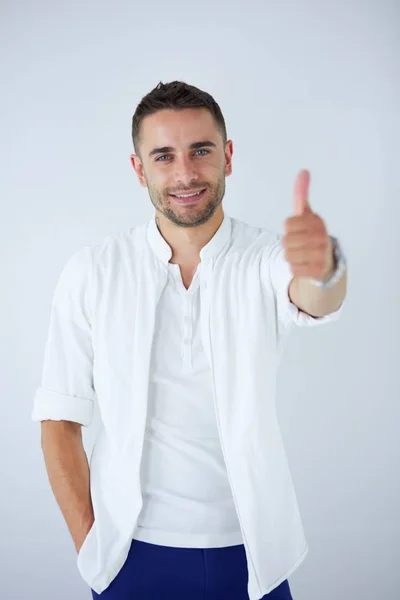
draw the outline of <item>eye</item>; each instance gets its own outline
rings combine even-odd
[[[165,160],[161,160],[165,158],[169,158],[169,155],[162,155],[156,159],[156,162],[166,162]],[[210,151],[205,149],[199,149],[196,151],[196,155],[199,152],[205,152],[205,156],[206,155],[210,154]]]

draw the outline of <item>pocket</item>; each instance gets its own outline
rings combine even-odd
[[[81,555],[83,549],[87,542],[89,537],[92,533],[96,522],[96,519],[95,519],[92,524],[92,525],[87,534],[81,546],[77,555],[78,560]]]

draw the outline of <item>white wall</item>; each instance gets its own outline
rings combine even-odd
[[[347,307],[339,323],[311,330],[296,330],[288,343],[279,374],[279,409],[284,438],[310,546],[308,558],[290,580],[295,600],[370,600],[399,597],[399,419],[399,255],[396,234],[399,228],[400,52],[400,5],[396,0],[316,2],[161,2],[56,2],[2,1],[0,8],[1,94],[0,98],[1,230],[1,397],[3,412],[0,427],[1,475],[1,598],[5,600],[33,599],[88,600],[91,593],[77,571],[73,544],[48,484],[40,444],[40,426],[30,421],[34,391],[39,385],[53,289],[64,262],[78,248],[147,219],[153,212],[146,190],[140,188],[129,162],[131,117],[139,100],[161,80],[183,79],[210,92],[221,105],[234,146],[234,174],[227,180],[226,213],[280,232],[293,207],[293,183],[298,170],[306,166],[312,173],[310,205],[324,218],[331,233],[340,237],[350,262]]]

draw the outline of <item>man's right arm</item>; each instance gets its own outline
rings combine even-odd
[[[51,487],[68,527],[78,553],[94,521],[94,516],[90,490],[90,477],[88,461],[82,440],[81,424],[67,421],[44,420],[41,425],[41,445]]]
[[[32,420],[41,423],[41,444],[50,484],[73,539],[78,553],[94,521],[94,513],[91,499],[89,466],[82,440],[81,426],[90,426],[93,414],[95,394],[93,378],[93,365],[94,357],[91,326],[92,308],[91,296],[92,248],[86,245],[82,250],[75,252],[66,262],[58,279],[53,296],[48,334],[46,344],[41,385],[36,391]]]

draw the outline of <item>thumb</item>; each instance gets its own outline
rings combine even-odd
[[[308,199],[309,188],[310,178],[310,172],[306,169],[300,171],[296,179],[294,190],[294,215],[297,216],[308,213],[312,212]]]

